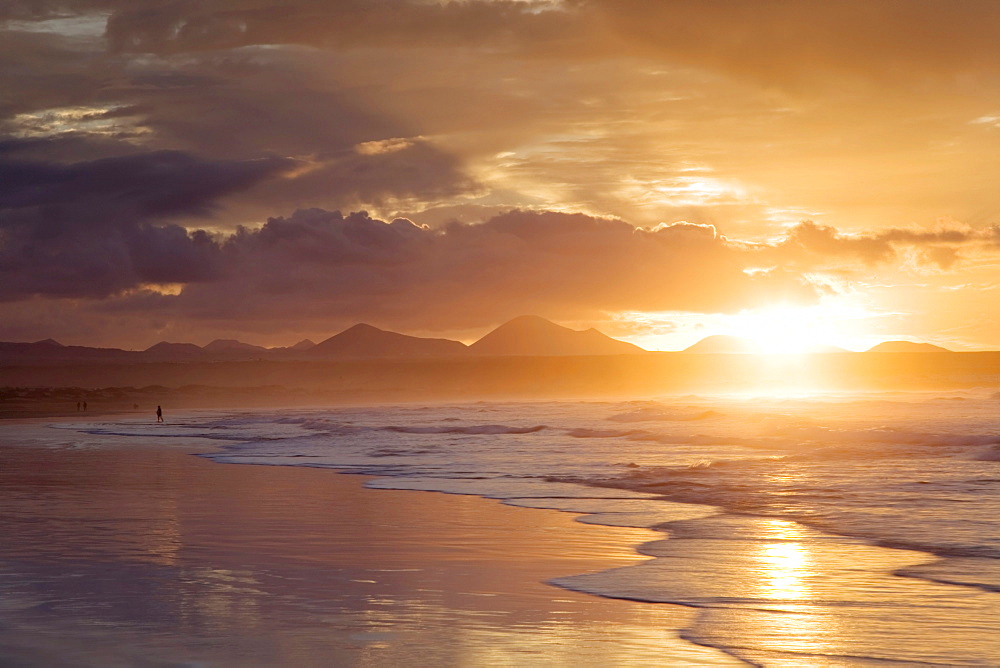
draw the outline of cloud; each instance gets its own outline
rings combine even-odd
[[[761,254],[789,266],[815,267],[839,261],[870,266],[897,261],[901,250],[912,249],[918,251],[916,258],[919,263],[936,266],[947,270],[959,260],[959,247],[975,250],[988,246],[996,234],[996,226],[977,230],[967,226],[953,225],[930,230],[890,228],[875,232],[845,234],[832,227],[817,224],[812,221],[805,221],[792,227],[779,242],[758,248]]]
[[[1000,55],[993,46],[1000,37],[1000,6],[991,0],[966,0],[958,3],[945,0],[830,0],[819,3],[788,0],[581,0],[577,6],[599,12],[603,22],[616,28],[624,46],[654,56],[772,84],[806,89],[826,86],[839,77],[861,78],[885,85],[925,85],[929,79],[952,85],[959,76],[995,74],[1000,68]]]
[[[281,156],[298,160],[311,168],[253,191],[253,197],[229,197],[233,220],[260,218],[270,212],[306,206],[351,208],[411,199],[418,206],[477,188],[458,159],[421,136],[412,116],[386,104],[381,90],[368,86],[345,86],[330,74],[340,69],[380,71],[378,65],[365,61],[348,63],[335,53],[273,44],[209,50],[171,56],[120,54],[108,51],[103,40],[70,39],[64,35],[7,29],[0,41],[0,83],[8,94],[0,97],[0,144],[12,150],[12,142],[26,159],[75,163],[159,151],[175,151],[237,162]],[[153,14],[195,10],[201,5],[106,2],[85,7],[112,12],[146,11]],[[38,4],[38,17],[46,16],[47,4]]]
[[[640,229],[620,219],[547,211],[509,211],[479,223],[451,223],[431,227],[400,218],[385,222],[362,212],[345,214],[314,208],[268,219],[261,227],[241,227],[232,234],[189,232],[176,225],[145,220],[96,228],[64,226],[41,230],[32,240],[25,226],[16,229],[14,253],[3,256],[4,295],[19,320],[9,326],[24,330],[32,305],[51,304],[31,296],[106,298],[73,304],[74,312],[97,332],[101,321],[113,322],[120,333],[134,327],[139,341],[152,330],[195,338],[198,332],[325,333],[362,321],[411,332],[476,331],[523,313],[537,313],[562,321],[600,321],[616,313],[670,312],[723,313],[776,304],[812,304],[831,291],[822,276],[897,271],[912,261],[947,269],[959,261],[959,253],[981,252],[992,244],[995,233],[953,225],[931,230],[889,229],[867,234],[848,234],[806,221],[771,243],[748,243],[726,237],[710,225],[679,223]],[[182,284],[168,290],[159,285]]]
[[[565,37],[570,19],[565,12],[552,11],[554,3],[499,0],[439,3],[408,0],[339,0],[335,3],[316,0],[294,0],[278,4],[256,0],[208,0],[197,3],[166,3],[137,0],[124,5],[117,3],[107,25],[107,37],[113,49],[121,51],[166,53],[231,48],[253,44],[302,44],[322,46],[369,46],[377,35],[378,44],[408,47],[416,45],[450,46],[463,45],[490,48],[530,45],[534,48]]]
[[[312,321],[320,332],[361,319],[407,328],[475,327],[527,311],[582,322],[598,313],[647,310],[732,310],[776,300],[807,302],[823,291],[814,273],[867,277],[966,270],[1000,245],[994,226],[1000,191],[992,187],[1000,136],[989,127],[1000,108],[997,4],[991,0],[835,0],[819,3],[782,0],[576,0],[432,2],[425,0],[204,0],[34,0],[0,5],[0,152],[0,298],[18,306],[22,324],[40,299],[80,299],[96,332],[103,317],[119,332],[122,320],[264,330]],[[926,229],[906,226],[948,215],[975,226]],[[434,228],[388,222],[398,211]],[[236,225],[298,210],[237,233]],[[540,211],[499,214],[517,205]],[[371,210],[373,217],[330,213]],[[802,217],[818,221],[784,228]],[[454,217],[482,224],[448,224]]]
[[[242,229],[220,243],[219,279],[193,283],[172,301],[176,312],[192,318],[253,321],[298,319],[302,322],[351,322],[371,319],[394,326],[447,328],[484,326],[526,312],[546,313],[551,317],[582,317],[619,310],[680,310],[729,311],[778,299],[807,302],[818,294],[801,276],[779,271],[750,275],[743,270],[750,254],[717,235],[712,227],[681,224],[644,231],[620,220],[551,212],[512,211],[479,224],[454,223],[434,229],[401,218],[385,223],[362,212],[348,215],[311,208],[286,217],[271,218],[259,230]]]
[[[269,176],[292,169],[294,161],[278,158],[244,161],[205,160],[179,151],[159,151],[137,155],[124,156],[71,164],[48,163],[17,160],[0,160],[0,179],[5,185],[0,194],[0,210],[19,210],[43,207],[53,209],[56,217],[84,215],[89,218],[118,216],[137,217],[157,217],[182,214],[205,214],[219,196],[249,187]],[[101,211],[82,211],[92,204]]]
[[[177,216],[204,216],[211,212],[220,198],[286,172],[295,162],[278,158],[244,161],[209,160],[181,152],[161,151],[74,163],[40,162],[0,156],[0,261],[0,299],[13,300],[33,295],[99,297],[111,295],[145,282],[188,282],[207,279],[217,270],[211,256],[218,253],[217,245],[205,232],[191,232],[165,219]]]

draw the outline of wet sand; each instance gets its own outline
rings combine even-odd
[[[568,513],[510,507],[478,497],[363,489],[364,477],[303,468],[220,465],[192,455],[193,444],[173,441],[151,446],[120,438],[114,447],[47,433],[37,422],[0,425],[0,509],[5,533],[0,545],[0,666],[140,666],[189,665],[227,666],[432,665],[741,665],[726,654],[681,640],[677,632],[689,624],[697,611],[679,606],[611,600],[544,585],[551,578],[600,571],[643,561],[633,547],[663,535],[645,530],[582,525]]]

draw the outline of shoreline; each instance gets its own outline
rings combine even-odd
[[[11,494],[0,495],[5,516],[12,518],[0,559],[20,577],[0,579],[0,591],[10,604],[1,614],[0,657],[23,664],[120,665],[150,651],[161,660],[203,661],[211,665],[245,664],[246,656],[269,657],[261,663],[277,665],[324,665],[333,660],[352,664],[378,656],[380,664],[465,665],[506,655],[511,662],[667,662],[673,665],[744,665],[723,652],[681,640],[679,634],[698,612],[684,607],[634,603],[573,592],[545,583],[555,578],[646,561],[634,546],[657,536],[656,532],[581,524],[564,511],[519,508],[479,497],[364,488],[366,478],[329,470],[267,466],[225,466],[196,455],[210,450],[182,440],[139,444],[136,438],[118,437],[120,445],[83,449],[7,444],[13,432],[37,431],[50,421],[39,419],[0,425],[6,466],[0,479],[9,491],[45,490],[44,507]],[[33,592],[56,602],[46,613],[29,614]],[[51,483],[39,488],[39,475]],[[88,526],[105,527],[95,535]]]
[[[945,665],[1000,656],[1000,640],[980,631],[1000,627],[1000,595],[987,591],[969,592],[966,585],[921,577],[918,571],[937,568],[933,554],[881,547],[872,541],[819,532],[789,518],[729,514],[721,505],[718,513],[672,520],[649,529],[615,529],[589,516],[611,513],[599,498],[590,504],[547,505],[545,496],[506,499],[448,492],[448,487],[392,487],[393,476],[375,476],[391,484],[362,486],[374,479],[331,467],[254,462],[251,458],[215,472],[214,480],[254,479],[270,487],[281,481],[285,492],[267,492],[286,512],[347,484],[352,513],[356,504],[380,508],[342,526],[340,512],[309,528],[307,546],[330,539],[330,531],[352,537],[336,548],[355,560],[345,565],[329,555],[308,560],[329,570],[366,568],[389,552],[400,559],[377,572],[448,572],[431,587],[402,586],[402,590],[447,592],[448,603],[434,605],[435,617],[449,617],[452,626],[502,614],[517,620],[514,610],[462,605],[463,593],[494,602],[532,590],[530,610],[535,614],[539,603],[559,620],[575,611],[559,607],[583,595],[603,625],[604,642],[617,646],[621,628],[646,628],[639,642],[627,632],[626,650],[634,659],[650,641],[650,629],[634,622],[634,613],[622,615],[619,602],[648,607],[639,616],[657,615],[659,632],[670,628],[669,638],[656,641],[678,653],[671,665],[711,665],[717,661],[740,661],[754,665],[784,665],[786,661],[831,660],[857,665],[887,661]],[[197,438],[106,436],[73,431],[77,439],[92,440],[101,452],[115,454],[106,441],[145,442],[139,448],[161,458],[166,452],[208,455],[190,458],[217,467],[209,457],[220,451],[220,440]],[[270,537],[262,555],[255,548],[259,535],[246,531],[226,541],[246,554],[273,558],[272,549],[300,545],[301,532],[286,533],[269,521],[263,534]],[[351,587],[379,583],[383,576],[360,575],[341,582],[337,591],[355,596],[352,615],[372,601]],[[524,630],[523,622],[491,629],[491,642],[478,648],[495,652]],[[471,580],[451,573],[472,550],[481,569]],[[529,513],[516,521],[504,520],[496,509],[549,510],[544,520]],[[679,656],[692,648],[710,649],[708,656],[689,662]],[[260,500],[250,497],[224,516],[234,518]],[[424,628],[406,642],[421,642],[441,631]],[[213,516],[210,543],[228,531]],[[188,478],[176,490],[187,495],[202,489]],[[230,493],[221,493],[221,500],[210,495],[212,508],[231,505]],[[498,585],[496,580],[522,574],[516,585]],[[396,597],[379,595],[377,605],[393,606]],[[564,564],[561,570],[539,573],[537,566]],[[561,643],[567,627],[542,644]],[[962,621],[951,620],[952,609],[964,611]],[[595,638],[593,625],[586,630],[587,646]],[[293,522],[307,521],[309,512],[289,518]],[[207,470],[188,461],[185,471]],[[557,586],[567,598],[552,598]],[[413,560],[425,566],[410,569]]]

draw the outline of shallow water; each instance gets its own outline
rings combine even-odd
[[[995,397],[971,392],[946,395],[882,395],[797,398],[674,398],[657,401],[499,403],[283,411],[203,416],[164,426],[117,421],[99,425],[63,424],[59,428],[100,437],[204,437],[223,447],[208,456],[217,462],[331,468],[375,475],[368,487],[443,491],[502,499],[508,504],[586,513],[583,522],[662,529],[667,537],[639,548],[654,559],[638,565],[553,580],[555,585],[608,597],[683,604],[700,611],[683,636],[762,665],[871,665],[876,662],[946,665],[995,665],[1000,663],[1000,424],[1000,404]]]
[[[566,515],[514,508],[468,496],[364,490],[356,477],[292,468],[222,466],[190,455],[172,439],[161,439],[159,448],[140,447],[134,439],[115,447],[107,438],[0,446],[0,518],[0,666],[342,666],[657,665],[735,665],[732,656],[679,639],[676,629],[685,626],[694,612],[675,606],[655,606],[603,599],[544,585],[543,579],[637,562],[630,544],[654,538],[654,531],[579,526]]]

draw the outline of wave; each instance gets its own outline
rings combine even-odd
[[[527,427],[518,427],[494,424],[486,425],[431,427],[401,426],[389,426],[380,428],[381,430],[399,433],[416,434],[457,434],[482,435],[526,434],[539,432],[548,429],[548,425],[538,425]]]
[[[606,420],[618,422],[665,421],[697,421],[720,417],[722,414],[713,410],[702,410],[694,412],[690,409],[684,411],[660,406],[643,407],[636,410],[609,416]]]
[[[494,424],[457,426],[452,424],[445,426],[421,426],[399,425],[376,426],[347,424],[343,422],[319,417],[296,416],[277,418],[275,423],[295,425],[322,435],[353,435],[365,432],[376,432],[381,431],[408,434],[425,434],[430,435],[441,434],[492,435],[517,434],[529,434],[548,429],[548,425],[535,425],[524,427]],[[440,420],[444,422],[456,422],[455,418]]]
[[[1000,462],[1000,442],[977,452],[972,458],[975,461],[989,461]]]
[[[642,436],[649,435],[649,432],[641,430],[607,430],[587,428],[573,428],[565,431],[570,436],[576,438],[631,438],[637,436]]]

